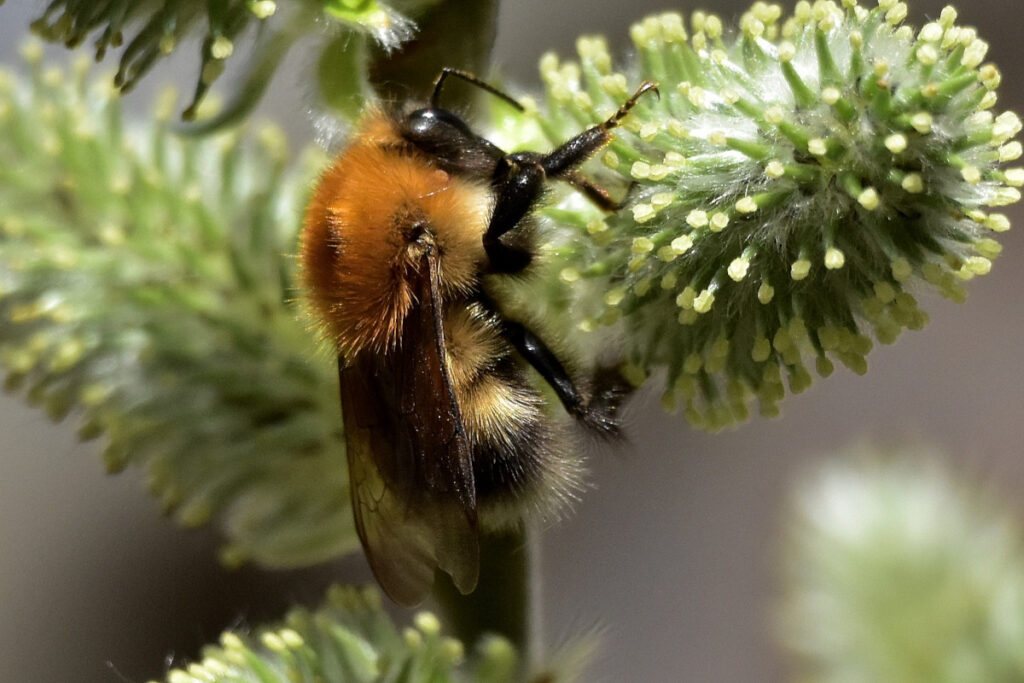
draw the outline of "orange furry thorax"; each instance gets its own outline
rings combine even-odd
[[[324,332],[347,359],[367,348],[380,354],[396,346],[404,318],[416,301],[409,285],[423,254],[424,237],[437,252],[441,300],[467,295],[475,288],[485,256],[481,241],[492,209],[491,188],[447,173],[434,165],[428,157],[404,144],[392,117],[380,111],[370,111],[363,120],[352,141],[321,176],[306,213],[300,247],[303,283],[316,316],[323,322]]]

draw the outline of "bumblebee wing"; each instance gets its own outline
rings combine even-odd
[[[476,586],[479,564],[475,491],[469,445],[445,362],[445,341],[438,295],[437,267],[430,254],[421,261],[418,275],[413,275],[419,300],[405,319],[400,349],[384,357],[363,353],[347,366],[339,358],[340,382],[355,523],[370,564],[382,588],[397,602],[407,605],[419,603],[432,587],[437,566],[449,574],[458,589],[466,594]]]

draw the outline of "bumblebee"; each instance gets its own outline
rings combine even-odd
[[[574,378],[546,343],[523,323],[506,317],[491,291],[495,280],[523,273],[535,257],[535,227],[530,215],[550,179],[567,182],[604,209],[617,208],[611,197],[577,170],[582,163],[610,141],[612,131],[654,84],[646,81],[609,119],[576,135],[549,153],[506,152],[475,133],[460,117],[438,105],[445,81],[455,76],[523,110],[515,99],[465,72],[445,68],[435,82],[429,105],[403,114],[374,108],[365,114],[352,140],[320,178],[306,213],[300,244],[301,283],[328,339],[337,346],[340,389],[354,520],[371,568],[386,593],[399,604],[412,605],[422,600],[432,587],[436,568],[448,573],[461,593],[473,591],[479,577],[479,529],[517,523],[529,509],[548,516],[578,487],[581,465],[569,447],[570,438],[547,413],[542,396],[527,378],[531,365],[555,392],[567,412],[592,432],[609,437],[619,433],[618,410],[628,388],[616,372],[604,369],[590,378]]]

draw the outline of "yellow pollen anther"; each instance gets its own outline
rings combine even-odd
[[[672,172],[672,168],[663,164],[655,164],[651,166],[650,175],[651,180],[659,181],[663,180]],[[667,194],[666,192],[661,194]],[[658,195],[655,195],[656,198]]]
[[[632,253],[637,255],[649,253],[654,247],[654,243],[649,237],[635,237],[632,243],[631,249]]]
[[[658,249],[657,254],[658,259],[666,263],[670,263],[676,259],[678,255],[670,246],[665,246]]]
[[[845,263],[845,255],[839,248],[831,247],[825,251],[824,261],[826,268],[832,270],[841,269]]]
[[[907,148],[908,142],[906,137],[903,134],[898,133],[890,135],[886,138],[884,143],[887,149],[894,154],[902,153]]]
[[[416,614],[413,619],[413,622],[420,631],[427,635],[435,635],[439,633],[441,629],[441,625],[439,619],[431,612],[427,611],[423,611]]]
[[[1017,160],[1021,157],[1024,149],[1019,141],[1013,141],[1003,145],[999,149],[999,161],[1004,163]]]
[[[900,257],[891,262],[891,272],[894,279],[899,282],[905,282],[910,278],[913,272],[912,266],[907,259]]]
[[[660,129],[658,124],[654,122],[646,122],[640,125],[639,136],[645,141],[650,141],[656,136]]]
[[[908,12],[907,4],[901,2],[893,4],[892,8],[887,11],[885,17],[887,23],[894,26],[902,22],[906,19]]]
[[[715,299],[714,293],[709,289],[705,289],[694,299],[693,308],[697,313],[703,314],[709,312],[711,309]]]
[[[985,41],[978,39],[974,39],[965,49],[961,61],[962,65],[968,68],[975,68],[983,61],[990,46]]]
[[[678,307],[685,309],[692,309],[697,293],[692,287],[688,286],[677,295],[675,302]]]
[[[1012,187],[1020,187],[1024,186],[1024,168],[1013,168],[1011,169],[1007,169],[1004,173],[1005,182]]]
[[[773,105],[765,110],[764,114],[766,121],[774,125],[778,125],[784,122],[786,117],[785,111],[783,110],[781,106]]]
[[[966,165],[961,170],[961,175],[968,184],[978,184],[982,179],[981,171],[975,166],[971,165]]]
[[[943,27],[938,22],[930,22],[922,27],[918,35],[919,39],[925,42],[938,42],[943,37]]]
[[[656,214],[654,207],[649,204],[637,204],[632,208],[634,220],[638,223],[644,223],[652,219]]]
[[[233,52],[233,44],[231,40],[223,36],[220,36],[214,40],[210,48],[210,54],[214,59],[222,60],[230,57]]]
[[[674,199],[674,195],[669,192],[660,192],[651,196],[651,204],[657,209],[661,209],[670,205]]]
[[[919,133],[923,135],[932,132],[933,118],[931,114],[927,112],[918,112],[911,116],[910,121],[911,126]]]
[[[270,17],[276,12],[277,8],[276,2],[273,0],[258,0],[250,6],[250,9],[255,16],[260,19],[265,19]]]
[[[578,281],[581,276],[578,270],[574,268],[568,267],[560,270],[560,280],[568,285]]]
[[[738,257],[731,262],[727,270],[729,277],[736,282],[742,281],[746,276],[751,265],[749,260],[743,257]]]
[[[791,278],[796,281],[804,280],[809,275],[812,265],[810,261],[806,259],[799,259],[791,264]]]
[[[1004,232],[1010,229],[1011,225],[1009,218],[1003,214],[994,213],[988,216],[984,223],[985,227],[995,232]]]
[[[630,174],[637,179],[645,179],[649,177],[651,168],[647,162],[641,161],[637,161],[631,166]]]
[[[610,290],[604,295],[604,303],[609,306],[613,307],[619,305],[626,295],[625,290],[617,287]]]
[[[918,173],[911,173],[904,177],[904,178],[901,182],[901,187],[907,192],[911,194],[921,194],[924,190],[924,184],[922,176]]]
[[[757,205],[755,200],[751,197],[747,196],[742,198],[736,202],[735,207],[737,212],[743,214],[751,214],[757,211]]]
[[[688,251],[693,245],[693,241],[691,237],[687,235],[682,235],[672,240],[670,247],[676,254],[681,255]]]
[[[751,357],[754,362],[764,362],[770,357],[772,350],[771,344],[767,338],[758,338],[755,342],[751,351]]]
[[[974,256],[966,259],[962,268],[975,275],[984,275],[990,272],[992,264],[991,260],[982,256]]]
[[[890,303],[895,300],[897,293],[894,287],[890,283],[882,281],[884,282],[876,282],[873,287],[877,299],[883,303],[886,304]]]
[[[664,161],[664,165],[665,165],[671,168],[678,168],[684,166],[686,162],[686,158],[678,152],[670,151],[665,154]]]
[[[702,357],[697,353],[695,352],[688,355],[684,362],[683,369],[687,374],[694,375],[698,373],[702,365]]]
[[[880,199],[875,188],[870,187],[865,189],[858,195],[857,200],[864,208],[870,211],[877,209],[880,204]]]
[[[996,189],[994,193],[989,197],[988,202],[989,206],[1008,206],[1021,200],[1021,192],[1017,189],[1013,187],[1002,187]]]
[[[708,223],[708,217],[706,212],[702,210],[694,209],[687,216],[686,221],[690,226],[696,229],[706,226]]]
[[[923,45],[917,50],[916,57],[921,64],[928,65],[933,65],[939,60],[939,54],[937,49],[932,45]]]

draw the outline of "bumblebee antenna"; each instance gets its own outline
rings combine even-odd
[[[498,89],[471,73],[450,67],[444,67],[435,81],[430,101],[431,108],[439,108],[438,103],[444,82],[450,75],[459,78],[503,100],[519,111],[524,111],[524,107],[510,95]]]

